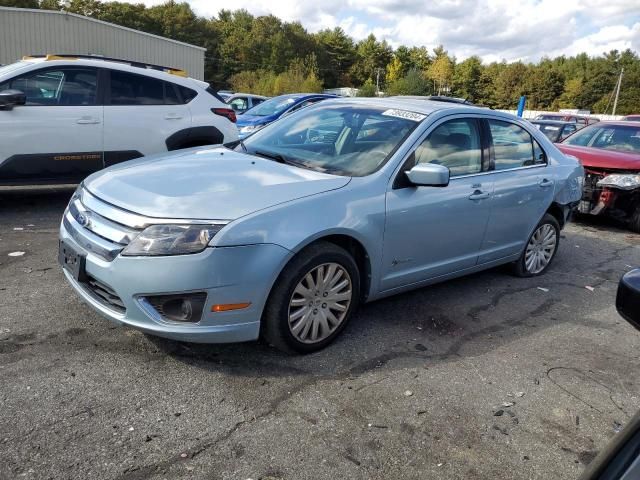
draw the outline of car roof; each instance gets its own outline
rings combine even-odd
[[[575,123],[573,122],[558,120],[533,119],[532,118],[531,122],[537,124],[552,125],[556,125],[560,126],[565,125],[575,125]]]
[[[175,70],[168,67],[164,67],[167,71],[160,70],[155,68],[146,68],[136,65],[141,63],[131,61],[133,65],[124,60],[96,57],[95,59],[89,58],[57,57],[53,55],[46,55],[48,56],[28,57],[23,58],[22,62],[33,64],[46,64],[46,66],[89,66],[99,68],[106,68],[116,70],[120,70],[145,75],[187,86],[192,86],[194,83],[200,87],[205,89],[209,87],[208,83],[187,76],[187,72],[180,70]]]
[[[607,121],[601,121],[590,125],[588,126],[596,125],[600,126],[600,127],[608,125],[614,126],[627,127],[629,126],[640,127],[640,121],[627,121],[619,120],[611,121],[613,120],[609,120]]]
[[[436,112],[445,110],[453,114],[470,114],[485,113],[497,118],[500,117],[506,120],[525,120],[511,114],[469,104],[463,104],[446,101],[429,100],[425,98],[389,97],[384,98],[366,97],[340,97],[326,102],[322,102],[325,106],[328,102],[361,105],[368,105],[380,108],[404,110],[427,115]]]
[[[235,93],[231,95],[230,95],[229,99],[232,99],[236,97],[246,97],[251,98],[266,99],[270,97],[268,97],[260,95],[248,93],[244,93],[238,92],[240,93]]]

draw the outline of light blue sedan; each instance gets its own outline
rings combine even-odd
[[[312,352],[335,340],[359,304],[510,262],[519,277],[544,274],[557,252],[560,232],[581,194],[583,170],[576,158],[565,156],[531,124],[513,116],[481,108],[442,101],[394,98],[327,100],[275,122],[241,142],[225,146],[201,147],[128,162],[91,175],[78,189],[65,212],[61,225],[59,256],[66,278],[84,301],[107,318],[154,335],[192,342],[241,342],[264,338],[274,346],[289,351]]]

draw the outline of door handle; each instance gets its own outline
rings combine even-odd
[[[178,120],[184,118],[180,115],[174,114],[167,114],[164,118],[167,120]]]
[[[554,182],[545,178],[546,179],[542,179],[538,184],[539,186],[543,188],[547,188],[553,185]]]
[[[471,200],[479,200],[486,199],[490,197],[490,193],[488,192],[482,192],[481,190],[477,190],[467,198]]]
[[[78,124],[99,124],[100,120],[94,117],[85,116],[80,118],[75,122]]]

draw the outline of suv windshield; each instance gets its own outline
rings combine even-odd
[[[640,153],[640,127],[629,125],[610,125],[598,123],[593,125],[583,128],[566,139],[563,143],[570,145],[591,147],[626,152]]]
[[[286,96],[288,97],[281,96],[263,102],[259,105],[247,111],[245,114],[259,116],[268,116],[279,113],[290,107],[299,97]]]
[[[350,176],[364,176],[373,172],[386,162],[394,151],[426,116],[417,113],[353,104],[342,104],[336,105],[320,104],[280,120],[253,134],[243,142],[248,153],[324,172]],[[240,144],[237,149],[243,149]]]
[[[11,72],[19,69],[27,65],[27,62],[21,61],[2,66],[0,66],[0,76]]]

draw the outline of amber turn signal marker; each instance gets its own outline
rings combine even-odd
[[[212,313],[213,312],[221,312],[234,310],[243,309],[248,307],[252,304],[250,302],[248,303],[222,304],[213,305],[211,308]]]

